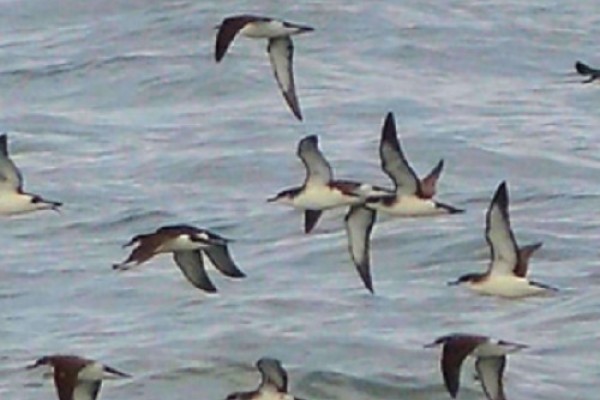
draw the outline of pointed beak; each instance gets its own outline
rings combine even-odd
[[[58,213],[58,214],[62,214],[60,208],[63,204],[62,202],[48,201],[45,202],[49,205],[49,209],[54,211]]]
[[[273,197],[271,197],[266,200],[269,204],[270,203],[277,201],[277,197],[275,196]]]
[[[28,365],[24,368],[28,370],[29,370],[37,368],[39,365],[36,363],[34,363],[32,364]]]
[[[132,376],[128,374],[107,366],[104,366],[104,371],[105,373],[103,377],[105,379],[112,379],[127,378],[131,378]]]

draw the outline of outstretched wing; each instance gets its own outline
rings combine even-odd
[[[274,74],[283,96],[294,115],[300,120],[302,120],[300,106],[296,95],[295,88],[293,70],[293,55],[294,49],[292,40],[288,35],[270,39],[267,49]]]
[[[372,293],[374,292],[370,270],[370,237],[376,217],[376,212],[361,205],[351,206],[345,218],[345,223],[348,240],[348,248],[352,259],[364,285]]]
[[[20,191],[22,190],[23,180],[20,172],[9,156],[8,150],[7,135],[3,133],[0,137],[0,191],[5,189],[13,191],[15,190]]]
[[[205,270],[201,252],[197,250],[193,250],[191,251],[178,251],[173,253],[174,260],[183,273],[186,278],[196,287],[207,292],[212,293],[218,291],[209,278]]]
[[[486,238],[491,250],[491,260],[489,269],[489,273],[499,275],[512,275],[518,260],[518,250],[514,236],[511,229],[508,208],[509,200],[506,182],[502,182],[499,186],[491,202],[486,215]]]
[[[318,139],[317,135],[310,135],[305,137],[298,143],[297,154],[304,164],[306,171],[305,185],[312,182],[320,184],[327,184],[333,179],[333,173],[330,165],[321,152],[319,148]]]
[[[380,145],[380,150],[381,166],[383,170],[390,178],[394,183],[397,194],[420,194],[420,183],[415,173],[409,164],[402,150],[398,140],[394,117],[391,112],[387,114],[383,127]]]

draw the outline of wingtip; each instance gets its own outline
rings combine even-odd
[[[493,201],[495,203],[497,203],[503,207],[507,207],[509,200],[508,190],[506,181],[502,181],[499,185],[494,196]]]

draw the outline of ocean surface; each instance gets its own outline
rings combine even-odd
[[[229,392],[253,389],[259,380],[252,364],[261,356],[278,357],[289,370],[292,393],[308,399],[448,399],[439,370],[439,352],[422,346],[450,332],[478,333],[527,344],[531,347],[510,357],[505,377],[507,399],[596,399],[600,380],[600,223],[600,85],[581,85],[572,68],[576,59],[600,66],[598,1],[345,1],[0,0],[0,131],[8,133],[10,152],[25,176],[25,189],[65,203],[62,213],[42,212],[0,220],[0,399],[55,399],[52,381],[23,368],[45,353],[72,353],[96,359],[134,375],[132,379],[105,382],[100,396],[104,399],[223,399]],[[303,235],[301,213],[282,205],[267,204],[266,198],[305,179],[303,166],[295,154],[298,140],[315,133],[338,176],[389,186],[388,178],[380,169],[377,148],[383,117],[393,110],[404,149],[415,170],[422,176],[442,157],[446,164],[437,199],[467,209],[466,214],[425,219],[378,218],[372,237],[372,267],[376,296],[364,290],[348,256],[342,209],[325,213],[314,234]],[[484,214],[496,186],[505,179],[509,184],[513,227],[519,243],[545,242],[530,264],[533,279],[562,289],[554,296],[514,300],[484,297],[445,283],[465,273],[485,270],[489,254],[484,238]],[[122,246],[131,236],[173,223],[189,223],[234,239],[230,250],[248,279],[235,282],[209,270],[220,293],[209,297],[191,286],[166,254],[134,270],[116,273],[110,266],[129,254]],[[238,38],[220,64],[213,62],[215,27],[226,16],[246,12],[282,18],[315,27],[315,31],[295,37],[295,79],[305,123],[298,122],[285,105],[271,72],[264,41]],[[485,398],[469,364],[465,367],[460,399]]]

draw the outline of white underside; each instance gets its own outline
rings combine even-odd
[[[297,32],[296,28],[291,29],[286,27],[279,21],[272,21],[268,22],[254,22],[246,24],[239,32],[241,35],[252,38],[275,38],[284,36],[288,36]]]
[[[203,249],[209,246],[202,243],[198,242],[191,241],[187,235],[180,235],[179,237],[175,238],[164,243],[156,249],[156,253],[164,253],[178,251],[185,251]]]
[[[500,357],[505,355],[516,351],[522,348],[512,344],[500,344],[496,341],[488,341],[490,342],[483,343],[476,347],[471,355],[475,357]]]
[[[495,276],[491,275],[486,280],[476,283],[467,283],[467,286],[474,291],[482,294],[513,298],[523,297],[537,295],[547,292],[547,289],[536,286],[530,285],[527,279],[514,276]]]
[[[367,207],[374,210],[397,216],[421,216],[447,214],[447,211],[442,208],[436,207],[435,202],[429,199],[423,199],[416,196],[400,196],[394,203],[389,206],[380,202],[367,204]]]
[[[353,205],[361,202],[361,197],[349,196],[336,189],[325,186],[315,186],[308,186],[297,196],[293,200],[291,204],[293,207],[301,209],[322,210],[343,206]]]
[[[11,215],[29,212],[34,211],[40,209],[37,205],[31,202],[31,195],[26,195],[20,194],[16,192],[2,192],[0,195],[0,215]]]

